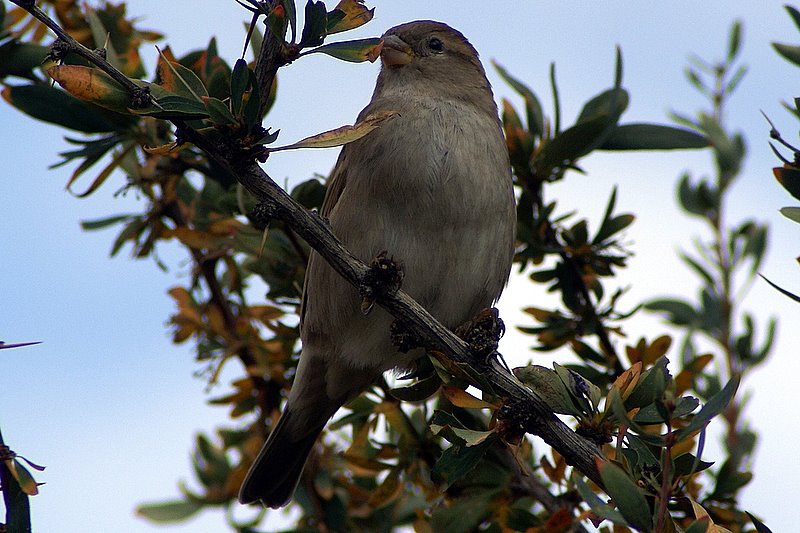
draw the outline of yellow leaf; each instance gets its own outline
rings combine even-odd
[[[622,400],[626,400],[638,383],[641,374],[642,362],[637,362],[630,368],[621,374],[615,381],[612,387],[618,389]]]
[[[90,185],[83,193],[75,194],[71,189],[72,185],[87,167],[80,165],[72,175],[66,186],[67,191],[73,194],[77,197],[82,198],[86,197],[98,189],[116,168],[121,164],[123,160],[130,152],[135,147],[134,143],[128,143],[123,145],[121,150],[113,157],[111,162],[98,174]]]
[[[167,156],[178,152],[190,146],[189,144],[185,144],[179,145],[174,141],[163,145],[152,147],[144,146],[143,148],[146,153],[153,155]]]
[[[386,121],[400,114],[394,111],[382,111],[371,114],[363,120],[354,125],[344,126],[309,137],[292,144],[274,148],[272,148],[268,151],[273,152],[304,148],[327,148],[345,145],[360,139],[368,134],[380,126]]]
[[[328,35],[356,28],[368,22],[373,18],[375,9],[368,9],[364,4],[364,0],[341,0],[334,9],[332,13],[339,11],[344,14],[343,18],[338,21],[326,30]]]
[[[77,65],[61,65],[48,68],[47,74],[69,93],[78,98],[118,112],[127,113],[131,102],[131,95],[107,74],[100,69]]]
[[[662,335],[654,340],[647,348],[642,356],[642,361],[646,367],[647,366],[652,364],[663,355],[665,355],[671,344],[672,340],[670,336],[666,335]]]
[[[475,397],[463,390],[458,388],[445,386],[442,390],[447,399],[455,406],[470,409],[495,408],[497,406]]]

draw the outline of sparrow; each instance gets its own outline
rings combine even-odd
[[[466,322],[497,301],[508,279],[514,253],[516,215],[510,163],[493,94],[477,52],[461,33],[443,23],[423,20],[392,27],[382,36],[381,67],[371,101],[359,115],[359,121],[376,112],[393,111],[399,114],[367,136],[343,147],[330,178],[321,211],[334,233],[355,256],[367,263],[384,251],[403,264],[402,288],[450,330]],[[281,508],[291,500],[312,447],[331,417],[387,370],[409,367],[422,353],[420,348],[403,354],[392,343],[390,329],[393,317],[378,306],[364,316],[359,291],[339,276],[318,254],[312,252],[308,261],[301,310],[301,354],[291,390],[281,416],[247,474],[238,497],[242,504],[260,501],[269,508]]]

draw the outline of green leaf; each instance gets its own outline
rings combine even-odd
[[[513,372],[518,379],[536,393],[555,413],[576,416],[580,415],[580,411],[574,403],[566,387],[555,371],[545,367],[537,365],[529,365],[525,367],[515,368]]]
[[[612,236],[630,225],[634,220],[634,216],[629,214],[612,217],[613,210],[616,202],[617,189],[614,187],[605,212],[601,226],[591,243],[598,244],[602,243]]]
[[[773,169],[773,174],[782,186],[796,199],[800,199],[800,169],[781,167],[777,167]]]
[[[790,5],[784,5],[785,8],[789,14],[798,30],[800,30],[800,13],[797,9]]]
[[[430,524],[432,531],[436,531],[452,533],[469,533],[477,530],[486,515],[489,511],[489,504],[492,494],[482,494],[473,497],[457,500],[450,507],[442,507],[434,511]]]
[[[526,116],[528,129],[535,137],[541,137],[544,131],[544,115],[540,101],[532,90],[520,81],[514,77],[503,67],[494,61],[491,62],[502,79],[512,87],[517,93],[523,97],[526,109]]]
[[[486,440],[480,444],[473,446],[467,446],[453,445],[446,449],[435,463],[432,473],[443,481],[448,487],[474,470],[496,439],[492,438]]]
[[[45,59],[49,51],[48,47],[32,43],[21,43],[12,41],[0,46],[0,79],[9,76],[17,76],[29,79],[34,79],[33,70],[41,66]]]
[[[247,89],[250,77],[247,62],[241,58],[236,61],[231,76],[231,108],[234,115],[239,116],[242,110],[243,95]]]
[[[172,84],[168,89],[173,93],[188,99],[192,99],[197,101],[201,101],[202,97],[208,96],[208,92],[205,86],[198,76],[193,71],[177,62],[171,62],[162,54],[160,66],[170,70],[171,75],[163,74],[171,78]]]
[[[676,433],[677,440],[680,441],[689,436],[689,435],[702,429],[727,406],[736,393],[741,377],[737,375],[730,379],[723,389],[710,398],[709,400],[693,418],[689,424]]]
[[[781,43],[772,42],[772,46],[777,52],[781,56],[795,65],[800,66],[800,46],[794,46]]]
[[[143,116],[150,116],[166,120],[194,120],[208,118],[209,113],[203,103],[204,102],[170,93],[154,98],[153,104],[144,108],[132,109],[132,113]]]
[[[732,62],[735,58],[738,53],[740,47],[741,39],[741,22],[737,20],[733,24],[731,28],[729,39],[728,53],[727,58],[728,62]]]
[[[6,86],[2,92],[3,98],[16,108],[34,118],[40,120],[85,133],[98,133],[114,131],[120,127],[119,123],[134,122],[120,114],[121,120],[116,124],[105,119],[101,114],[101,108],[78,99],[66,92],[47,85],[23,85],[21,86]],[[102,114],[110,114],[105,109]]]
[[[709,517],[703,517],[696,520],[685,530],[685,533],[706,533],[709,529],[710,521]]]
[[[672,299],[657,299],[649,301],[644,305],[645,309],[656,312],[666,313],[666,319],[676,325],[683,326],[690,326],[695,325],[699,322],[699,318],[694,308],[686,302]]]
[[[403,401],[415,402],[422,401],[432,396],[440,387],[442,382],[438,375],[434,373],[429,377],[419,380],[411,385],[403,387],[396,388],[389,390],[390,394],[397,399]]]
[[[614,117],[615,121],[624,111],[627,107],[629,100],[629,96],[626,90],[620,88],[616,90],[612,88],[602,92],[589,100],[584,106],[576,121],[576,124],[588,121],[598,117]]]
[[[644,407],[635,415],[633,419],[637,424],[646,425],[663,423],[663,417],[654,404],[651,404]],[[699,401],[695,398],[688,395],[677,400],[675,408],[672,415],[675,419],[684,417],[693,412],[699,405]]]
[[[137,515],[153,522],[162,523],[172,523],[184,521],[199,512],[203,507],[202,503],[191,500],[177,500],[166,502],[140,505],[136,510]]]
[[[674,472],[676,476],[684,476],[705,470],[714,465],[714,462],[704,461],[690,453],[686,453],[674,459]]]
[[[577,475],[573,475],[573,480],[580,496],[583,500],[591,509],[597,515],[616,524],[623,525],[627,525],[627,522],[623,516],[618,510],[613,508],[595,494],[584,480],[583,478]]]
[[[131,214],[127,214],[125,215],[120,215],[88,221],[83,221],[79,224],[83,230],[89,231],[102,229],[130,219],[135,215]]]
[[[558,134],[545,144],[535,161],[536,166],[540,169],[565,168],[573,165],[575,161],[603,143],[610,131],[609,126],[613,125],[614,119],[607,115],[601,115],[590,120],[582,121]]]
[[[706,148],[710,146],[708,139],[704,136],[691,130],[664,125],[643,123],[633,123],[618,126],[612,130],[609,136],[598,148],[602,150],[662,150],[695,149]]]
[[[769,528],[749,512],[745,511],[750,518],[753,524],[756,529],[757,533],[772,533],[771,529]],[[797,23],[800,27],[800,20],[796,20]],[[800,19],[800,14],[798,14],[798,19]],[[787,5],[787,10],[789,7]]]
[[[631,479],[626,472],[612,462],[604,462],[599,465],[599,469],[606,491],[616,504],[621,514],[631,526],[643,531],[652,531],[653,525],[649,507],[642,491]]]
[[[780,209],[780,213],[785,217],[795,222],[800,223],[800,207],[785,207]]]
[[[303,54],[322,53],[341,60],[355,63],[367,61],[373,62],[378,56],[382,41],[379,37],[346,41],[342,41],[317,47]]]
[[[762,275],[760,276],[774,288],[786,296],[799,303],[800,303],[800,296],[794,294],[778,286]]]
[[[229,108],[223,101],[212,97],[204,97],[203,100],[210,119],[215,125],[225,125],[234,124],[236,120]]]
[[[299,45],[302,48],[317,46],[322,44],[326,35],[327,21],[327,11],[324,3],[321,1],[308,0],[305,9],[305,22]]]
[[[242,117],[246,126],[249,128],[253,128],[261,123],[260,108],[260,100],[261,98],[254,72],[248,69],[250,81],[249,83],[250,89],[249,97],[245,105],[242,113]]]
[[[668,361],[665,357],[661,357],[654,365],[642,374],[635,388],[628,397],[625,402],[625,409],[630,410],[637,407],[641,408],[651,404],[656,400],[661,398],[665,390],[669,374],[666,368]]]

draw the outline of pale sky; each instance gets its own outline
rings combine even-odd
[[[162,274],[151,260],[131,261],[124,250],[115,260],[107,258],[115,232],[81,232],[79,221],[139,210],[136,195],[113,197],[123,180],[119,174],[90,199],[76,199],[63,190],[73,168],[47,169],[67,147],[61,137],[78,135],[30,120],[4,103],[0,105],[0,140],[5,147],[0,180],[0,298],[0,338],[6,342],[43,341],[41,346],[0,352],[0,423],[7,445],[48,469],[35,477],[48,483],[32,501],[34,531],[87,531],[144,532],[160,529],[132,515],[137,503],[177,498],[179,479],[194,484],[189,455],[196,431],[208,432],[227,418],[225,409],[207,407],[204,381],[192,376],[197,370],[190,345],[172,346],[166,321],[174,309],[166,289],[187,282],[187,260],[177,247],[161,247],[161,254],[171,271]],[[639,2],[367,2],[377,7],[375,20],[344,38],[376,36],[395,24],[417,19],[441,20],[462,31],[480,52],[497,96],[519,101],[487,64],[493,58],[536,91],[551,115],[548,64],[556,61],[564,124],[571,124],[584,101],[613,84],[614,46],[623,48],[624,82],[632,102],[622,122],[667,122],[670,109],[690,115],[706,104],[682,76],[687,57],[692,53],[714,61],[726,52],[728,30],[735,17],[744,21],[743,60],[750,70],[727,110],[728,125],[744,131],[750,152],[744,171],[733,191],[728,220],[753,217],[770,223],[772,240],[762,273],[797,293],[800,289],[798,226],[780,216],[778,208],[796,204],[771,176],[776,162],[767,145],[768,128],[759,111],[764,110],[790,140],[798,125],[779,104],[794,97],[800,71],[779,58],[769,46],[770,41],[800,42],[800,35],[778,1],[678,1],[643,5]],[[597,223],[613,186],[618,186],[618,210],[638,215],[627,236],[636,255],[616,283],[633,287],[622,303],[623,309],[657,295],[695,296],[697,284],[674,253],[704,229],[677,209],[674,191],[678,178],[686,169],[696,177],[713,172],[708,152],[605,153],[583,160],[588,176],[573,174],[552,190],[563,213],[574,208]],[[796,520],[794,507],[775,495],[795,494],[800,473],[796,429],[800,426],[793,375],[800,372],[798,359],[800,307],[758,281],[744,305],[756,315],[760,329],[772,313],[780,318],[778,341],[770,361],[743,382],[742,390],[750,397],[745,417],[760,435],[753,480],[745,491],[741,507],[763,518],[774,531],[789,531]],[[370,97],[378,66],[346,64],[321,55],[304,58],[281,72],[278,101],[266,124],[281,129],[281,144],[351,122]],[[232,63],[241,50],[247,13],[233,1],[128,0],[128,11],[142,18],[142,26],[164,32],[177,55],[205,46],[212,32],[217,37],[221,53]],[[546,366],[566,355],[530,352],[533,339],[513,331],[513,326],[531,324],[516,308],[551,303],[541,287],[515,279],[500,306],[509,331],[501,347],[513,367],[533,360]],[[279,182],[293,183],[330,170],[338,151],[330,150],[275,154],[264,168]],[[625,327],[631,344],[644,335],[651,339],[669,331],[657,318],[641,314]],[[187,524],[165,528],[172,532],[225,531],[221,513],[207,512]],[[705,460],[720,458],[712,442]],[[227,391],[224,382],[210,393],[219,397]],[[267,525],[284,523],[276,512]],[[157,51],[145,49],[150,66]]]

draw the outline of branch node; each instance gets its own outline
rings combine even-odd
[[[73,48],[70,43],[58,37],[50,44],[48,53],[45,58],[45,61],[51,60],[60,63],[63,61],[67,54],[73,51]]]
[[[149,87],[138,87],[132,91],[131,98],[131,108],[136,109],[140,109],[148,106],[152,102],[152,98]]]
[[[456,328],[455,333],[469,345],[471,350],[484,361],[495,355],[496,357],[499,341],[505,333],[505,324],[499,316],[499,312],[497,308],[488,308],[483,310],[475,317]]]
[[[275,217],[276,211],[274,204],[263,201],[260,201],[247,216],[248,218],[255,227],[260,230],[264,230]]]
[[[393,345],[396,346],[401,353],[407,353],[412,350],[417,348],[426,347],[430,344],[411,330],[405,322],[401,319],[397,319],[392,322],[390,330]]]
[[[370,263],[367,271],[363,277],[359,287],[359,291],[362,297],[361,311],[365,315],[369,314],[373,307],[376,299],[382,296],[390,296],[395,294],[400,288],[402,281],[404,275],[401,262],[395,261],[393,257],[387,256],[387,251],[385,250],[379,253]]]

